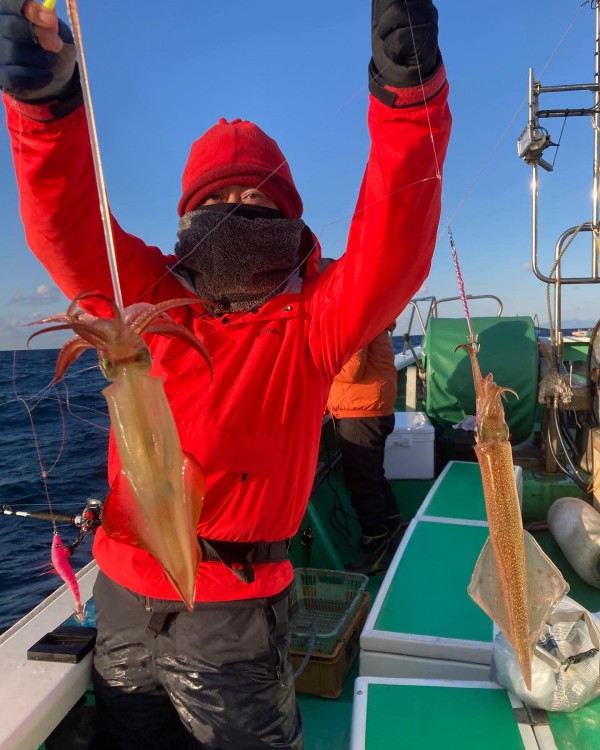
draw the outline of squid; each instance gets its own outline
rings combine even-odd
[[[86,350],[97,349],[100,368],[105,378],[112,382],[102,392],[107,402],[111,424],[121,464],[121,470],[110,490],[102,516],[102,524],[107,534],[116,540],[137,545],[152,555],[161,565],[167,577],[189,610],[193,610],[197,572],[202,557],[196,531],[204,497],[205,479],[200,463],[182,451],[176,425],[164,391],[162,377],[150,376],[151,356],[141,333],[179,337],[201,354],[212,372],[212,364],[206,347],[190,331],[166,316],[165,311],[176,306],[198,303],[190,298],[168,300],[158,304],[138,303],[120,311],[112,300],[100,294],[82,294],[71,303],[66,313],[48,317],[31,324],[56,323],[33,334],[29,340],[45,332],[72,329],[76,335],[63,346],[57,359],[54,382],[58,382],[73,362]],[[80,301],[92,298],[108,305],[113,317],[96,317],[79,308]]]
[[[502,400],[503,394],[510,393],[518,397],[513,390],[495,384],[491,373],[482,378],[477,358],[477,345],[459,345],[468,351],[472,368],[476,399],[476,440],[475,451],[481,470],[489,534],[475,566],[468,592],[471,597],[497,625],[515,652],[527,689],[531,690],[533,653],[547,617],[570,588],[558,569],[542,550],[532,536],[523,529],[518,493],[515,480],[508,426],[506,422]]]

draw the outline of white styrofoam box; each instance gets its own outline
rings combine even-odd
[[[424,412],[395,412],[395,425],[394,430],[386,439],[384,467],[387,479],[431,479],[434,475],[434,429]]]

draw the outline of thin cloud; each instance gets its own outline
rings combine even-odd
[[[34,305],[38,305],[41,303],[53,303],[58,301],[61,299],[62,295],[59,289],[55,286],[51,286],[47,284],[40,284],[36,287],[33,295],[26,295],[18,293],[11,298],[10,303],[13,304],[20,304],[28,306]]]

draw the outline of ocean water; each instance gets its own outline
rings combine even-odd
[[[87,352],[72,365],[61,383],[50,388],[58,350],[0,351],[0,506],[27,512],[48,510],[48,495],[52,509],[59,513],[80,514],[89,498],[103,498],[107,493],[106,456],[109,424],[106,403],[100,391],[108,384],[99,371],[95,352]],[[48,571],[53,530],[50,522],[0,514],[0,632],[15,622],[62,583],[57,575]],[[76,571],[91,559],[91,540],[88,536],[70,559]],[[57,527],[63,541],[67,546],[77,538],[78,528],[67,524]],[[46,483],[41,477],[46,472]]]

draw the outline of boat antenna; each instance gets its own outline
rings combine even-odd
[[[473,329],[465,291],[464,281],[462,275],[459,262],[458,255],[450,225],[447,228],[450,244],[452,256],[458,283],[461,301],[462,301],[469,332],[468,340],[474,351],[477,353],[479,349],[477,342],[477,334],[474,333]]]

